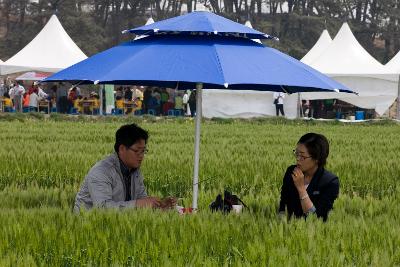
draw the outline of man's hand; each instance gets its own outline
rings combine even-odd
[[[161,203],[159,198],[157,197],[145,197],[147,198],[137,199],[136,202],[136,207],[143,208],[159,208]]]
[[[177,202],[177,198],[173,197],[167,197],[163,199],[160,202],[160,208],[163,209],[167,209],[174,208]]]

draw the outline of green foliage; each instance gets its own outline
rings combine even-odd
[[[150,132],[149,152],[142,167],[149,194],[160,196],[175,195],[183,198],[184,206],[191,204],[191,181],[194,140],[194,121],[190,119],[164,119],[158,120],[104,117],[99,119],[38,116],[2,116],[0,126],[0,219],[0,266],[82,266],[141,266],[204,266],[227,265],[244,266],[393,266],[400,265],[400,207],[398,203],[400,199],[398,152],[400,148],[398,137],[399,124],[391,122],[385,122],[354,125],[269,119],[241,120],[205,120],[202,125],[199,210],[197,214],[182,216],[174,211],[164,212],[156,210],[95,210],[76,215],[71,212],[75,195],[85,175],[93,164],[112,151],[115,131],[123,124],[135,121]],[[301,135],[310,131],[325,134],[332,145],[327,168],[340,176],[340,196],[326,224],[315,218],[288,221],[276,215],[282,178],[287,166],[293,163],[292,150]],[[233,214],[226,215],[209,213],[208,205],[224,188],[228,188],[241,197],[251,208],[238,215]]]
[[[188,10],[194,10],[195,2],[203,4],[216,13],[237,22],[242,23],[250,19],[254,28],[263,32],[279,37],[281,42],[266,42],[267,45],[274,47],[298,59],[302,58],[318,39],[323,29],[328,29],[333,38],[343,22],[348,21],[356,37],[363,47],[381,62],[385,63],[395,55],[400,48],[399,28],[400,12],[400,0],[370,1],[354,0],[356,1],[296,0],[291,1],[275,0],[268,1],[260,0],[245,1],[231,0],[217,1],[201,0],[137,0],[133,1],[127,0],[110,1],[106,0],[48,0],[32,1],[24,0],[14,1],[0,1],[0,59],[5,60],[11,57],[32,40],[55,11],[67,32],[83,51],[90,56],[134,37],[129,34],[122,34],[121,31],[143,25],[151,15],[157,21],[176,16]]]

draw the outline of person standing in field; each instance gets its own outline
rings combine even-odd
[[[285,94],[281,92],[274,92],[273,96],[274,100],[274,102],[276,109],[276,116],[279,116],[279,111],[283,117],[284,115],[285,117],[284,108],[284,104],[283,99],[285,98]]]
[[[29,97],[29,104],[30,110],[35,111],[35,112],[38,111],[38,105],[39,99],[38,92],[37,88],[34,88]]]
[[[189,115],[190,108],[188,103],[189,99],[189,92],[191,91],[187,90],[186,90],[182,98],[183,107],[184,111],[184,115],[188,115],[189,117],[190,113]]]
[[[0,96],[3,96],[6,90],[6,85],[4,81],[2,81],[4,80],[0,78]]]
[[[296,217],[306,217],[310,214],[316,214],[317,217],[322,217],[325,222],[329,212],[333,207],[334,202],[338,196],[339,192],[339,180],[337,176],[325,169],[326,160],[329,154],[329,143],[324,135],[313,133],[307,133],[301,137],[297,144],[296,148],[293,152],[296,160],[296,165],[289,166],[284,176],[279,207],[279,213],[284,214],[286,210],[290,219],[293,215]]]
[[[13,88],[12,93],[14,105],[14,108],[16,112],[22,112],[22,104],[23,96],[25,92],[25,87],[24,89],[22,81],[17,81],[15,86]],[[11,97],[11,94],[10,95]]]
[[[191,117],[194,117],[196,114],[196,90],[194,90],[196,89],[192,90],[190,95],[189,98],[188,102],[190,109]]]
[[[172,208],[176,203],[176,198],[171,197],[161,200],[157,197],[148,196],[146,190],[140,168],[147,150],[148,132],[134,124],[129,124],[123,126],[117,130],[114,148],[115,152],[95,164],[91,169],[85,178],[75,199],[74,211],[78,213],[80,209],[90,209],[94,207],[101,208],[140,208],[144,207],[157,208]]]

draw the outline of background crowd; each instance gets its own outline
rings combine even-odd
[[[39,83],[34,82],[27,86],[23,81],[13,81],[7,78],[0,82],[0,93],[2,104],[2,111],[9,112],[29,112],[34,111],[55,112],[73,114],[91,114],[95,115],[99,113],[101,103],[97,87],[95,91],[91,86],[76,86],[68,87],[68,85],[61,83],[43,87]],[[157,116],[194,116],[196,113],[196,90],[178,91],[170,88],[126,86],[117,86],[114,91],[114,104],[111,114],[131,114],[138,115],[149,114]],[[103,99],[103,108],[105,105],[105,96]]]

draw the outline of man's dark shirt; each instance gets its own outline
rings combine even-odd
[[[131,175],[134,171],[134,169],[131,170],[127,167],[125,165],[120,159],[120,166],[121,172],[123,176],[124,180],[126,193],[125,196],[125,201],[129,201],[132,200],[131,193]]]

